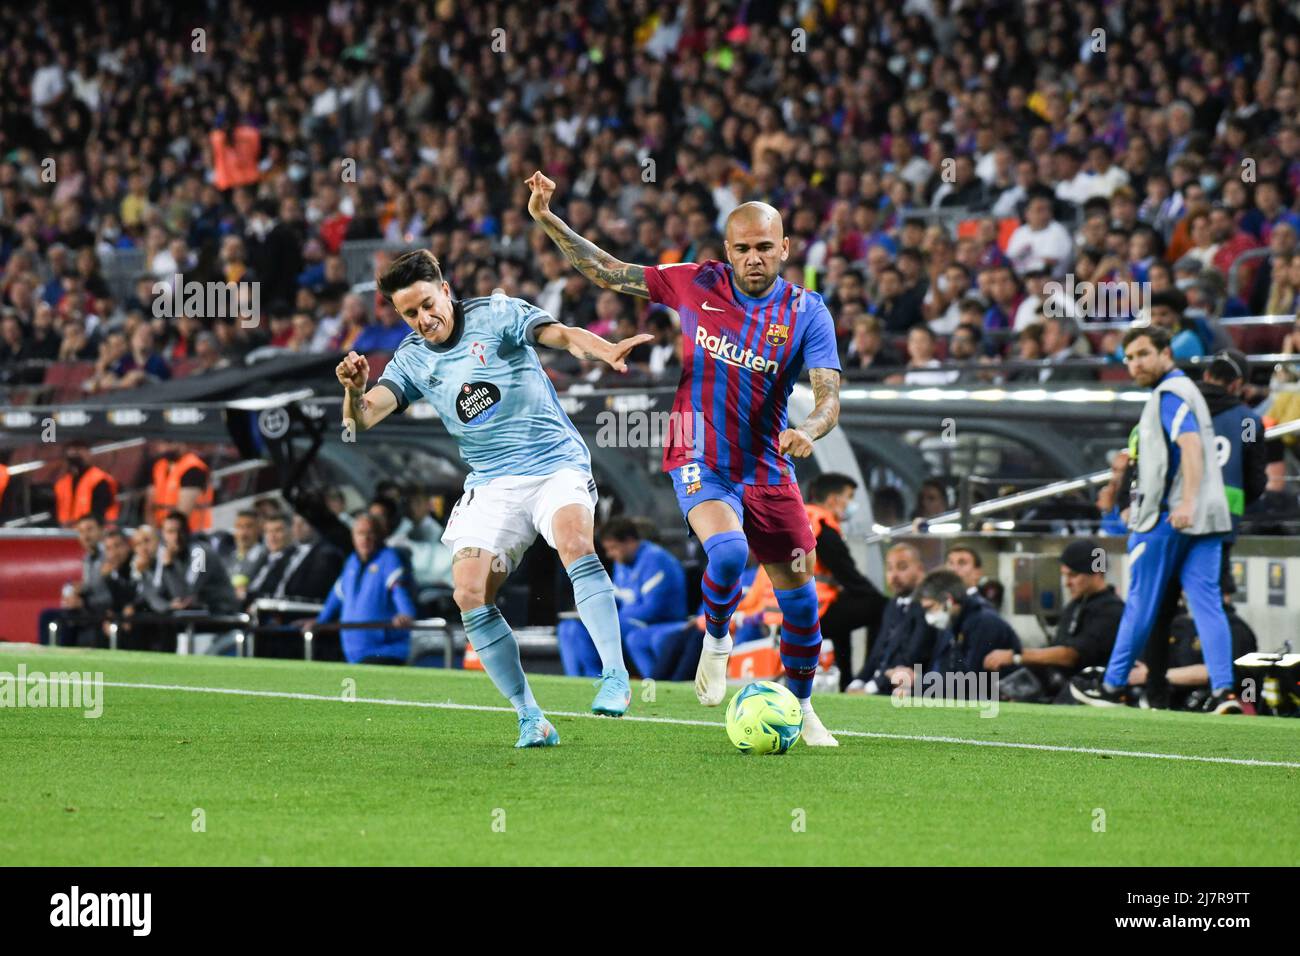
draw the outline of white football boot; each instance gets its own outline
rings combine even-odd
[[[809,712],[804,715],[802,738],[808,747],[839,747],[839,742],[825,727],[815,713]]]
[[[695,689],[698,699],[703,706],[714,707],[720,705],[726,696],[727,686],[727,671],[730,652],[714,652],[706,648],[701,651],[695,679]]]

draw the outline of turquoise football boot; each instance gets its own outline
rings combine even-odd
[[[630,704],[631,694],[627,669],[607,668],[595,684],[600,688],[591,705],[592,712],[601,715],[620,717],[625,714]]]
[[[520,748],[548,747],[559,746],[560,740],[558,732],[539,708],[528,708],[519,718],[520,735],[515,747]]]

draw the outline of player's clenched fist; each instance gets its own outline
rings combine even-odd
[[[810,456],[813,451],[813,441],[803,430],[796,429],[787,429],[780,434],[779,441],[779,450],[781,454],[788,454],[796,458],[802,458]]]
[[[549,209],[549,202],[556,187],[555,183],[538,170],[525,181],[531,192],[528,207],[528,211],[533,218],[540,219]]]
[[[368,362],[366,358],[352,350],[336,367],[336,376],[341,385],[350,390],[359,391],[364,389],[369,376]]]

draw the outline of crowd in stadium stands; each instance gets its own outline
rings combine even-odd
[[[1118,333],[1085,335],[1090,321],[1133,319],[1143,302],[1079,292],[1092,283],[1149,284],[1151,319],[1172,329],[1179,358],[1210,354],[1229,343],[1220,316],[1295,313],[1299,291],[1300,23],[1281,3],[959,4],[933,0],[896,2],[562,2],[526,12],[514,5],[335,0],[317,11],[268,17],[237,1],[218,16],[156,0],[101,4],[75,17],[47,4],[0,12],[5,55],[0,84],[0,352],[8,380],[41,382],[41,362],[86,362],[85,390],[120,389],[238,363],[257,349],[320,352],[390,350],[407,331],[386,304],[351,294],[344,252],[349,240],[428,243],[462,297],[501,289],[534,301],[564,321],[608,334],[649,328],[658,338],[632,358],[651,375],[672,374],[674,318],[584,282],[527,222],[524,178],[537,167],[561,183],[567,221],[623,260],[657,264],[722,256],[720,223],[741,200],[763,199],[781,209],[791,241],[788,276],[828,296],[846,364],[912,383],[1093,379],[1098,369],[1001,367],[1008,360],[1114,356]],[[257,282],[258,321],[156,308],[178,281]],[[105,274],[124,249],[143,256],[137,280],[116,296]],[[602,372],[557,358],[557,379],[599,381]],[[933,368],[945,357],[970,369]]]

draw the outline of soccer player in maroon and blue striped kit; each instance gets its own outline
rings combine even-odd
[[[834,428],[839,414],[839,365],[833,321],[820,295],[785,281],[778,273],[790,250],[779,212],[765,203],[740,204],[727,218],[724,241],[727,260],[648,267],[621,262],[578,235],[548,209],[555,184],[538,171],[526,181],[531,191],[529,211],[578,270],[602,288],[647,298],[673,308],[681,318],[683,366],[662,466],[670,474],[682,511],[708,556],[703,582],[707,629],[696,678],[696,694],[705,706],[717,706],[725,698],[727,663],[732,644],[728,625],[741,595],[740,578],[751,549],[771,578],[783,618],[780,652],[788,683],[804,710],[803,738],[810,746],[839,746],[811,708],[811,687],[822,643],[813,575],[815,542],[795,477],[793,459],[810,456],[813,442]],[[813,386],[815,409],[794,428],[787,421],[787,397],[805,367]]]

